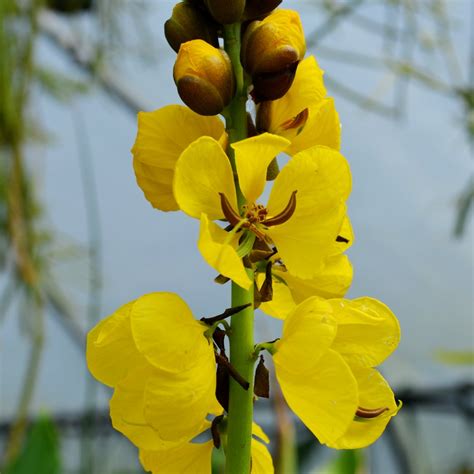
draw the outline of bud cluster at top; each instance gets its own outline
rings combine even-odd
[[[181,99],[194,111],[202,115],[215,115],[222,112],[231,101],[235,93],[234,72],[228,55],[219,47],[219,40],[223,35],[225,25],[236,23],[242,24],[241,33],[242,39],[241,62],[245,72],[246,85],[252,86],[252,97],[256,103],[281,98],[291,86],[299,63],[305,54],[305,42],[303,30],[298,14],[290,10],[275,10],[282,0],[186,0],[175,5],[171,17],[166,21],[164,31],[169,44],[178,54],[173,74]]]

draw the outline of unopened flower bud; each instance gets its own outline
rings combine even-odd
[[[214,47],[202,40],[194,40],[181,44],[174,68],[173,75],[180,96],[184,103],[194,111],[202,115],[217,115],[230,103],[234,94],[235,84],[231,62],[225,51]]]
[[[261,21],[256,21],[250,24],[243,37],[242,52],[242,62],[247,72],[251,75],[254,88],[253,96],[257,103],[266,100],[275,100],[283,96],[289,89],[293,81],[299,61],[303,58],[306,50],[304,34],[300,18],[296,12],[291,10],[277,10]]]
[[[173,49],[178,52],[181,44],[196,39],[201,39],[214,46],[218,46],[217,24],[204,12],[197,7],[190,3],[180,2],[173,9],[171,18],[166,21],[164,26],[165,36],[168,42]]]
[[[246,20],[250,20],[261,19],[268,14],[274,10],[283,0],[247,0],[243,17],[245,21]]]
[[[218,23],[225,24],[229,24],[237,22],[241,20],[244,11],[245,5],[245,0],[204,0],[207,7],[209,11],[213,17]]]

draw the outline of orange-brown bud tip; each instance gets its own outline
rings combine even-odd
[[[223,24],[229,24],[237,22],[241,20],[244,11],[245,5],[245,0],[204,0],[207,7],[210,13],[217,22]]]
[[[194,40],[182,44],[177,57],[173,73],[178,92],[184,103],[194,111],[202,115],[215,115],[221,112],[230,102],[234,93],[234,77],[231,63],[229,58],[223,50],[216,48],[201,40]]]
[[[205,12],[201,11],[198,7],[188,3],[180,2],[173,9],[171,18],[166,21],[164,26],[165,36],[168,42],[177,53],[182,43],[196,39],[201,39],[216,47],[218,46],[217,25],[213,21]]]

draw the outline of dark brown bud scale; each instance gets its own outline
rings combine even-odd
[[[244,13],[244,20],[251,20],[260,19],[266,16],[272,11],[280,4],[281,4],[282,0],[247,0]]]
[[[245,5],[245,0],[204,0],[209,12],[212,16],[218,23],[225,24],[229,24],[237,22],[241,20],[244,11]]]

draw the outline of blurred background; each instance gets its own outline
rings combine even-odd
[[[110,392],[87,374],[84,355],[84,334],[100,319],[131,299],[151,291],[177,291],[198,316],[213,315],[229,305],[229,290],[213,284],[214,273],[201,258],[195,246],[199,223],[178,213],[168,214],[153,211],[134,181],[130,150],[136,134],[136,112],[180,102],[171,76],[175,55],[163,37],[163,23],[170,15],[174,2],[165,0],[0,0],[0,470],[9,474],[141,474],[136,449],[110,426],[107,406]],[[400,473],[466,473],[474,471],[474,367],[472,202],[474,197],[472,159],[474,143],[474,0],[285,0],[282,6],[300,11],[308,40],[308,54],[314,54],[324,70],[328,94],[335,97],[343,128],[342,151],[351,164],[354,185],[349,207],[357,241],[349,252],[356,273],[349,297],[368,295],[384,300],[398,316],[402,327],[402,345],[381,369],[405,405],[379,441],[366,450],[337,452],[320,446],[304,427],[288,413],[276,389],[271,400],[259,402],[256,417],[270,436],[278,474],[290,474],[283,461],[294,458],[300,474]],[[278,333],[279,323],[259,313],[257,339],[268,340]]]

